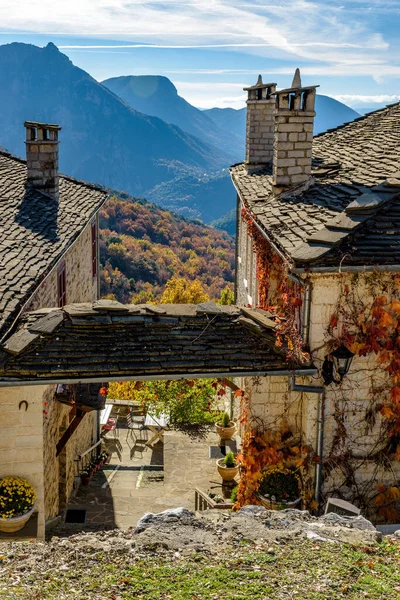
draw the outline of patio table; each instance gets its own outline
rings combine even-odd
[[[113,407],[111,404],[107,404],[100,414],[100,425],[106,425],[110,416],[111,411]]]
[[[163,442],[164,431],[168,429],[168,419],[167,415],[163,414],[156,416],[152,414],[147,413],[144,423],[145,427],[150,430],[153,434],[152,438],[146,442],[146,445],[151,446],[157,441],[159,440]]]

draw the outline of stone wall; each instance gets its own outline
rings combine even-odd
[[[47,394],[48,408],[48,414],[43,418],[44,446],[43,452],[44,462],[45,512],[46,521],[58,515],[65,505],[74,489],[75,479],[79,473],[80,466],[76,460],[79,454],[85,451],[97,441],[97,411],[87,413],[67,443],[65,448],[57,459],[56,454],[56,445],[70,422],[70,415],[72,408],[53,399],[53,390]]]
[[[376,482],[393,485],[396,478],[400,478],[400,464],[396,461],[387,461],[385,466],[378,466],[376,462],[366,459],[367,455],[380,449],[378,441],[382,438],[386,441],[382,428],[386,425],[379,411],[368,416],[368,411],[373,400],[373,388],[377,385],[388,384],[387,376],[377,363],[375,356],[371,354],[365,357],[354,356],[350,370],[340,385],[331,384],[325,388],[324,456],[335,455],[340,456],[346,450],[359,459],[353,458],[352,465],[355,475],[355,483],[368,494],[374,495]],[[314,348],[313,361],[319,369],[328,351],[326,344],[328,337],[326,331],[331,318],[335,311],[337,302],[345,285],[352,287],[351,276],[343,274],[331,274],[327,275],[313,275],[312,280],[313,286],[311,312],[310,345]],[[324,490],[340,488],[343,494],[350,498],[355,491],[349,488],[346,482],[346,469],[339,464],[325,479]],[[360,275],[357,283],[360,296],[372,302],[364,276]],[[347,436],[345,447],[340,447],[336,441],[338,426],[346,428]],[[340,423],[334,416],[340,411]]]
[[[56,446],[64,429],[68,426],[70,407],[61,404],[53,399],[53,386],[21,386],[0,390],[0,401],[5,419],[0,444],[3,459],[0,468],[0,475],[14,474],[24,476],[37,488],[38,498],[37,506],[39,513],[39,535],[43,538],[45,521],[59,514],[59,510],[71,494],[78,466],[74,459],[97,440],[97,413],[94,411],[86,415],[68,442],[64,453],[60,458],[56,458]],[[90,222],[79,237],[63,257],[66,265],[66,281],[67,303],[95,301],[98,297],[97,278],[92,276],[91,224]],[[25,311],[30,311],[45,307],[58,306],[57,265],[48,275],[40,287],[33,295],[25,307]],[[29,403],[28,412],[18,409],[19,402],[26,399]],[[60,490],[63,497],[60,502]]]
[[[34,486],[37,494],[36,508],[38,512],[38,538],[44,538],[45,522],[44,497],[43,436],[43,395],[46,390],[46,386],[19,387],[0,388],[0,399],[2,423],[0,441],[0,477],[11,475],[25,478]],[[24,404],[19,407],[21,401],[25,400],[28,404],[27,411]]]
[[[66,268],[66,303],[85,302],[95,301],[98,296],[98,284],[97,277],[92,277],[91,223],[89,223],[79,237],[67,252],[63,258]],[[40,308],[58,306],[57,275],[57,265],[49,274],[27,304],[24,310],[27,312],[36,310]]]
[[[387,382],[387,376],[378,366],[374,355],[354,358],[349,372],[340,385],[333,383],[325,387],[324,410],[324,457],[333,456],[332,469],[324,476],[323,495],[334,492],[358,504],[357,494],[362,492],[367,500],[376,494],[376,482],[392,486],[400,477],[400,464],[396,461],[388,461],[383,465],[366,458],[369,453],[379,450],[379,440],[386,440],[382,435],[385,422],[379,411],[367,416],[373,400],[372,392],[374,384]],[[279,429],[283,415],[292,429],[301,436],[302,442],[317,450],[317,421],[318,395],[289,391],[289,377],[269,377],[265,378],[246,378],[235,382],[249,393],[251,414],[266,428]],[[328,338],[327,329],[344,286],[351,285],[351,276],[343,274],[312,274],[312,297],[310,321],[310,344],[314,365],[320,369],[328,350]],[[354,475],[353,483],[349,486],[349,471],[334,457],[343,455],[348,450],[351,454],[351,465]],[[322,378],[314,377],[296,378],[296,383],[315,386],[325,385]],[[367,298],[369,293],[365,280],[361,274],[358,279],[358,288],[361,296]],[[342,447],[338,442],[338,428],[345,427],[347,438]],[[240,297],[246,293],[242,283]],[[373,503],[367,510],[373,511]]]

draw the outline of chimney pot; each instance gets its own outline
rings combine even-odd
[[[62,127],[57,125],[37,122],[26,121],[24,125],[26,129],[26,139],[27,183],[39,191],[48,195],[58,201],[59,197],[58,142],[58,133]]]

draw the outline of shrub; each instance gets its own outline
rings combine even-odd
[[[230,499],[232,503],[236,503],[237,499],[238,491],[238,486],[235,486],[232,491]]]
[[[284,469],[275,469],[267,472],[261,479],[259,489],[259,493],[264,496],[270,498],[274,496],[277,501],[282,501],[291,502],[298,499],[301,493],[301,486],[300,479],[294,470]]]
[[[236,466],[236,462],[235,457],[232,451],[231,451],[225,456],[224,461],[224,463],[227,468],[232,468]]]
[[[222,417],[222,426],[224,427],[228,427],[230,422],[230,416],[225,412]]]

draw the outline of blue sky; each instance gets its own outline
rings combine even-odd
[[[158,74],[167,76],[174,82],[180,94],[198,107],[225,106],[244,107],[243,87],[256,82],[258,73],[262,73],[265,81],[276,81],[279,87],[286,87],[290,84],[295,67],[301,67],[303,85],[320,84],[320,92],[334,97],[352,106],[371,105],[375,102],[391,102],[400,99],[400,0],[351,0],[293,0],[274,2],[267,0],[168,0],[159,1],[137,0],[30,0],[0,0],[0,44],[15,41],[45,45],[51,40],[79,66],[99,80],[118,75]]]

